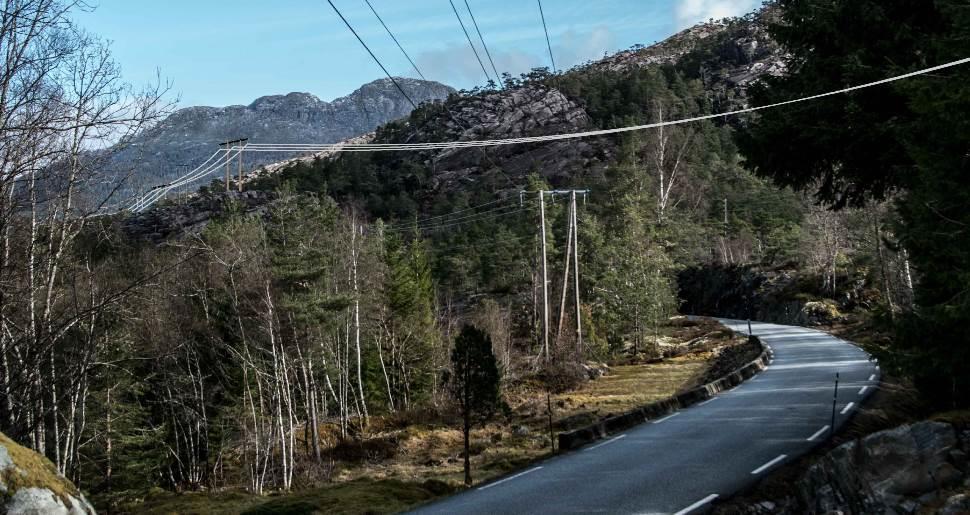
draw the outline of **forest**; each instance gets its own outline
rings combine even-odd
[[[967,406],[970,251],[967,238],[968,72],[963,68],[785,110],[594,139],[590,144],[600,163],[568,176],[545,167],[539,144],[513,156],[490,150],[464,152],[479,173],[457,187],[440,187],[442,166],[433,153],[358,153],[308,161],[244,185],[247,190],[271,192],[274,200],[253,216],[232,203],[200,232],[156,244],[126,233],[121,215],[99,217],[105,156],[168,113],[164,83],[140,90],[124,83],[105,43],[69,22],[70,0],[28,0],[0,13],[0,43],[5,61],[0,85],[0,431],[48,458],[104,510],[127,510],[153,490],[184,492],[236,489],[262,496],[339,480],[337,461],[383,427],[459,422],[470,391],[454,387],[462,356],[493,356],[495,370],[481,373],[502,391],[485,393],[488,416],[508,408],[497,397],[526,382],[542,392],[568,392],[585,383],[584,364],[664,360],[659,342],[680,312],[803,321],[808,313],[827,322],[860,321],[886,337],[869,348],[899,375],[913,381],[940,409]],[[819,16],[816,0],[779,0],[771,34],[788,52],[788,75],[767,78],[750,92],[750,102],[764,104],[875,80],[967,55],[969,13],[959,2],[847,1]],[[378,129],[377,143],[448,138],[448,120],[472,103],[511,91],[557,91],[585,111],[592,128],[618,127],[721,112],[738,100],[711,89],[705,75],[721,58],[717,49],[752,21],[731,20],[722,36],[706,41],[676,63],[607,73],[584,65],[556,75],[543,69],[479,90],[462,92]],[[885,31],[896,21],[912,28],[903,39]],[[547,248],[549,282],[542,279],[541,248]],[[542,293],[551,299],[549,320],[543,324]],[[541,191],[588,190],[577,198]],[[751,275],[778,287],[748,287]],[[793,305],[786,317],[770,308]],[[219,195],[216,183],[198,195]]]

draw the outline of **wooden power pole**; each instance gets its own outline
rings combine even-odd
[[[543,352],[545,360],[549,360],[549,327],[548,292],[547,250],[545,212],[545,191],[539,191],[540,214],[540,231],[542,262],[541,266],[542,272],[543,317]]]
[[[576,314],[576,323],[577,349],[581,357],[584,349],[583,343],[580,294],[579,260],[578,249],[578,226],[576,192],[572,192],[572,215],[573,235],[574,271]]]
[[[566,257],[556,340],[557,344],[561,335],[565,314],[565,306],[569,282],[570,266],[571,260],[575,294],[577,348],[581,353],[583,348],[581,313],[581,303],[579,287],[579,272],[577,198],[578,194],[587,195],[589,190],[559,190],[547,191],[543,190],[538,192],[539,196],[540,220],[539,234],[541,241],[542,306],[543,335],[542,352],[544,359],[549,359],[549,328],[548,269],[545,210],[545,195],[570,195],[570,209],[567,217],[568,227]]]
[[[231,166],[232,156],[231,151],[234,144],[239,146],[236,157],[238,158],[238,190],[242,192],[243,164],[242,159],[243,153],[243,149],[249,138],[241,138],[235,140],[227,141],[220,144],[220,147],[224,147],[226,152],[225,175],[225,185],[227,193],[231,191]]]

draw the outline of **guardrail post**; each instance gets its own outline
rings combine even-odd
[[[832,410],[830,430],[830,437],[835,435],[834,434],[836,423],[837,404],[839,384],[839,372],[836,373]]]

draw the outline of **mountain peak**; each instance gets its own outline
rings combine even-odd
[[[315,106],[325,103],[316,96],[305,92],[292,92],[285,95],[271,95],[260,97],[251,103],[247,108],[256,110],[265,109],[271,109],[277,107],[282,104],[292,105]]]

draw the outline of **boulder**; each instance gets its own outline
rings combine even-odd
[[[53,464],[44,457],[15,443],[4,435],[0,433],[0,512],[10,515],[93,515],[95,511],[82,494],[72,483],[58,473]]]
[[[799,482],[798,493],[808,510],[819,513],[840,511],[846,514],[881,513],[912,513],[918,510],[925,500],[934,497],[937,492],[959,485],[965,480],[965,472],[960,469],[961,442],[953,425],[939,422],[922,422],[872,434],[859,441],[849,442],[833,450],[810,468]]]
[[[970,513],[970,495],[964,494],[960,494],[949,497],[940,511],[940,515],[961,515]]]

